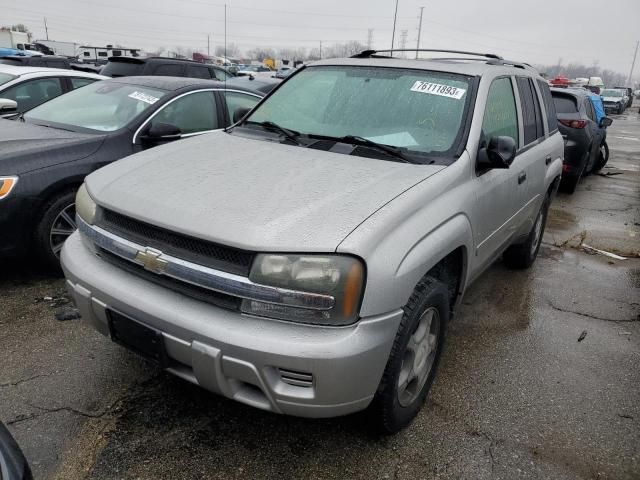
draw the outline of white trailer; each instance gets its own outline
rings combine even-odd
[[[107,45],[106,47],[100,47],[88,46],[80,46],[78,50],[78,58],[80,62],[91,63],[106,63],[109,57],[116,57],[120,56],[127,57],[138,57],[142,56],[142,50],[137,48],[133,48],[115,47],[111,45]]]
[[[41,44],[47,47],[52,50],[55,55],[70,57],[75,57],[78,55],[78,51],[80,44],[75,43],[71,42],[67,42],[48,40],[36,40],[35,44],[36,43]]]
[[[29,36],[27,33],[4,29],[0,29],[0,48],[9,48],[24,51],[37,51],[34,45],[30,43]]]

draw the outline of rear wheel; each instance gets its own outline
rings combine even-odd
[[[447,285],[432,277],[426,276],[417,286],[404,309],[404,313],[381,381],[369,411],[377,428],[384,433],[395,433],[409,424],[421,409],[434,379],[443,344],[445,331],[449,316],[450,309]]]
[[[504,261],[508,268],[517,269],[525,269],[530,267],[534,262],[537,256],[541,244],[546,222],[549,204],[549,197],[547,196],[541,207],[534,223],[533,227],[524,243],[510,246],[503,255]]]
[[[597,172],[601,170],[605,166],[608,161],[609,157],[609,148],[607,142],[603,141],[601,145],[598,153],[598,157],[594,166],[593,172]]]
[[[75,190],[70,190],[61,193],[55,196],[47,202],[42,211],[42,214],[36,228],[35,237],[35,245],[37,249],[37,253],[48,268],[55,269],[60,269],[59,258],[60,252],[65,241],[76,229],[75,216]]]

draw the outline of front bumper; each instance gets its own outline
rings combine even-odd
[[[153,284],[104,261],[94,254],[83,244],[80,234],[76,232],[66,242],[61,255],[61,261],[69,289],[84,319],[100,332],[109,337],[108,311],[117,312],[161,332],[168,359],[167,370],[206,389],[232,399],[273,412],[308,417],[331,417],[347,414],[366,408],[371,401],[381,379],[402,315],[402,310],[383,315],[362,319],[354,325],[343,327],[324,327],[298,324],[254,317],[222,309]]]

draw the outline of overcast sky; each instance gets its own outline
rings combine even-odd
[[[561,58],[563,63],[575,61],[612,69],[628,75],[636,42],[640,37],[640,0],[584,0],[580,1],[544,0],[532,1],[512,0],[399,0],[396,47],[402,37],[402,31],[407,29],[406,44],[414,48],[417,39],[419,7],[425,6],[421,46],[425,48],[446,48],[493,52],[509,58],[537,64],[556,64]],[[114,44],[149,49],[183,47],[199,49],[206,53],[207,34],[211,34],[211,49],[223,42],[224,24],[224,0],[31,0],[24,2],[0,0],[1,24],[26,23],[37,39],[45,38],[43,17],[47,16],[49,39],[99,45]],[[227,38],[245,50],[258,46],[285,47],[317,47],[320,41],[326,44],[356,40],[366,44],[369,30],[373,29],[373,48],[390,48],[395,0],[228,0]],[[640,65],[636,65],[636,78]]]

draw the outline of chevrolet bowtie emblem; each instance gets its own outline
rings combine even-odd
[[[167,261],[161,259],[162,252],[151,248],[147,248],[143,251],[138,251],[135,258],[135,261],[141,264],[145,269],[154,273],[159,274],[163,273],[167,264]]]

